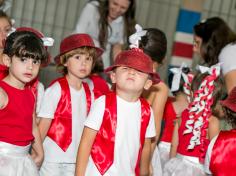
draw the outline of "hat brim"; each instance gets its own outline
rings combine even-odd
[[[85,46],[80,46],[82,47],[77,47],[72,49],[59,54],[58,55],[54,57],[54,60],[55,64],[60,64],[60,56],[61,56],[66,53],[75,49],[77,49],[83,47],[87,47]],[[91,46],[86,46],[89,47],[96,49],[96,58],[100,57],[103,53],[105,51],[102,49],[97,47]]]
[[[221,105],[235,112],[236,112],[236,104],[235,104],[231,102],[227,99],[223,100],[220,101]]]

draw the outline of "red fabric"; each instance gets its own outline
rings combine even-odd
[[[7,76],[8,74],[8,67],[7,67],[4,65],[0,64],[0,80],[1,80]]]
[[[103,121],[95,139],[91,152],[91,156],[99,172],[100,172],[103,176],[113,163],[114,159],[114,158],[115,136],[117,123],[117,106],[116,93],[112,92],[106,95],[105,110],[103,118]],[[135,172],[137,176],[139,175],[139,164],[141,156],[141,153],[143,146],[145,138],[146,129],[148,125],[150,118],[150,106],[144,99],[140,99],[141,103],[142,113],[141,127],[140,134],[140,147],[137,161],[136,165]]]
[[[236,130],[232,130],[230,131],[221,131],[213,147],[210,163],[210,169],[213,175],[216,176],[235,176],[235,172],[234,170],[236,167],[236,161],[235,163],[236,155]]]
[[[72,111],[71,98],[69,86],[68,82],[65,77],[62,77],[53,82],[53,83],[58,81],[61,87],[61,96],[56,110],[54,116],[54,118],[48,132],[47,136],[51,138],[63,151],[67,150],[72,141]],[[86,96],[87,104],[87,112],[89,112],[91,104],[91,96],[90,91],[88,87],[88,85],[84,86]],[[83,83],[83,85],[87,84]]]
[[[37,100],[37,94],[38,96],[37,89],[39,82],[38,77],[35,78],[35,79],[30,82],[26,84],[26,87],[30,89],[36,98]]]
[[[193,48],[192,44],[183,43],[179,42],[175,42],[173,48],[174,48],[173,51],[172,55],[176,56],[183,57],[187,58],[192,59],[193,53],[193,49],[191,48]]]
[[[161,139],[161,141],[162,141],[166,142],[171,143],[174,127],[174,120],[176,120],[176,113],[175,111],[172,102],[173,104],[173,97],[172,99],[169,97],[166,103],[163,115],[163,119],[165,123],[165,124],[163,132]]]
[[[178,131],[179,141],[178,147],[177,149],[177,153],[188,156],[197,157],[200,159],[202,154],[201,151],[201,145],[196,146],[195,148],[191,150],[187,149],[189,144],[189,142],[191,138],[193,135],[192,133],[187,134],[183,134],[184,130],[186,129],[185,125],[187,120],[189,120],[189,112],[187,109],[183,111],[181,120],[181,124]],[[204,146],[206,150],[209,144],[209,140],[207,140],[207,142],[205,146]],[[205,154],[206,154],[205,152],[204,156],[205,158]]]
[[[92,75],[89,77],[92,81],[94,86],[93,92],[94,92],[95,99],[96,99],[102,95],[104,95],[110,92],[109,87],[106,81],[102,78],[100,76],[96,75],[92,74],[94,75]]]
[[[34,138],[32,134],[32,130],[33,114],[35,101],[34,97],[32,93],[29,89],[20,90],[13,87],[2,81],[0,81],[0,87],[7,93],[8,97],[8,103],[5,108],[1,109],[0,112],[0,141],[6,142],[9,143],[20,146],[24,146],[29,145]]]

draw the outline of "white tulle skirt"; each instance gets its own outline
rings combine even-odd
[[[13,145],[8,143],[0,142],[0,176],[39,176],[38,170],[35,164],[32,160],[28,153],[29,151],[30,145],[26,146],[19,146]]]
[[[164,167],[163,176],[205,176],[204,169],[203,165],[198,162],[198,158],[194,157],[190,157],[178,154],[177,155],[176,157],[171,159],[166,163]]]
[[[158,145],[159,152],[160,154],[160,158],[162,169],[163,171],[165,164],[169,161],[169,157],[170,151],[171,143],[165,142],[160,142]]]
[[[156,147],[153,154],[152,161],[153,175],[151,176],[162,176],[162,168],[161,163],[160,156],[159,152],[158,147]]]

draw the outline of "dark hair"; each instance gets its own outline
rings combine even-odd
[[[9,23],[11,27],[12,25],[12,23],[10,18],[4,11],[0,10],[0,18],[5,18]]]
[[[203,22],[201,22],[198,24],[194,26],[194,34],[202,39],[202,44],[200,50],[202,51],[200,51],[205,63],[209,66],[213,65],[217,63],[218,63],[218,57],[223,47],[224,47],[228,44],[236,41],[236,35],[230,28],[226,23],[225,21],[218,17],[212,17]]]
[[[211,106],[212,114],[217,117],[219,117],[218,110],[217,111],[216,106],[219,101],[224,99],[226,94],[226,89],[224,80],[222,75],[220,74],[214,81],[214,88],[212,98],[213,96],[213,104]],[[211,76],[207,73],[203,73],[198,72],[194,77],[191,86],[191,91],[194,92],[199,89],[200,86],[203,81],[209,76]]]
[[[182,76],[181,76],[180,80],[179,89],[175,91],[172,91],[173,95],[177,96],[175,95],[179,94],[177,93],[184,92],[184,89],[183,89],[185,82]],[[170,72],[168,76],[168,85],[171,89],[173,80],[174,76],[174,73]],[[188,67],[183,67],[182,70],[183,73],[187,75],[189,72],[190,74],[190,68]]]
[[[148,31],[147,32],[145,36],[141,37],[141,41],[139,42],[140,46],[144,51],[144,53],[145,53],[151,57],[153,61],[158,62],[156,63],[162,64],[162,62],[165,56],[166,56],[167,48],[167,40],[165,34],[160,30],[156,28],[147,28],[149,29],[144,29]]]
[[[99,35],[98,37],[100,45],[104,50],[106,45],[107,44],[108,36],[108,29],[109,27],[111,31],[111,28],[108,22],[109,8],[109,0],[98,0],[99,2],[99,12],[100,16],[99,23]],[[129,0],[130,2],[130,3],[129,7],[124,15],[124,35],[126,38],[127,43],[128,41],[128,36],[130,36],[133,32],[134,34],[135,29],[134,27],[136,23],[135,18],[136,0]]]
[[[225,116],[226,121],[234,128],[236,128],[236,112],[235,112],[228,108],[224,106],[223,105],[223,109]]]
[[[9,56],[9,57],[13,57],[14,55],[21,58],[22,57],[33,58],[31,59],[40,60],[42,64],[43,63],[47,61],[47,56],[48,56],[42,40],[37,37],[34,33],[27,31],[16,31],[9,35],[6,40],[5,45],[3,52],[5,54]]]

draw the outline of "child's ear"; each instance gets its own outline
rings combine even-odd
[[[116,82],[115,72],[113,70],[110,74],[110,78],[113,84],[117,83]]]
[[[11,59],[8,55],[4,54],[2,56],[3,64],[8,67],[10,67],[11,63]]]
[[[148,79],[145,84],[144,87],[145,90],[148,90],[152,85],[152,80]]]

